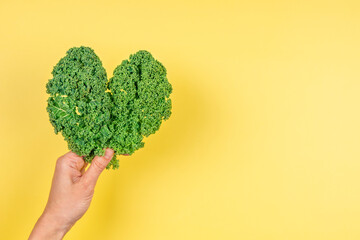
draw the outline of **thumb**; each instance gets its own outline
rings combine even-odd
[[[111,149],[107,148],[105,151],[105,155],[103,156],[95,156],[90,166],[83,176],[85,182],[95,187],[95,185],[99,177],[102,172],[106,167],[112,158],[114,154],[114,151]]]

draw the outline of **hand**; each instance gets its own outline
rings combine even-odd
[[[28,240],[37,239],[62,239],[63,237],[70,229],[85,213],[89,207],[94,193],[94,188],[101,173],[113,157],[114,151],[110,149],[106,149],[104,157],[97,156],[93,159],[91,165],[85,173],[85,169],[87,165],[81,157],[72,152],[69,152],[58,159],[56,165],[49,197],[47,204],[43,213],[37,222]]]

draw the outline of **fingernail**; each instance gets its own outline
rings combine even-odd
[[[108,148],[108,149],[105,150],[105,157],[104,155],[105,159],[110,160],[112,157],[114,153],[114,151],[113,150]]]

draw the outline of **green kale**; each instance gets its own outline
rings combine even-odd
[[[115,152],[114,157],[106,168],[118,168],[119,162],[115,155],[124,154],[132,154],[144,145],[143,138],[155,133],[159,128],[163,120],[167,120],[171,114],[171,101],[169,97],[173,89],[166,76],[166,68],[147,51],[140,51],[130,56],[129,60],[125,60],[114,70],[113,77],[108,81],[106,73],[99,58],[90,47],[75,47],[68,50],[66,55],[54,67],[52,73],[53,77],[46,85],[47,91],[50,95],[47,108],[48,113],[56,134],[61,132],[68,144],[69,149],[83,157],[86,162],[90,162],[95,155],[103,156],[105,148],[112,148]]]

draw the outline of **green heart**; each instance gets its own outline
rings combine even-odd
[[[131,154],[138,149],[144,146],[143,138],[155,133],[159,128],[162,122],[171,116],[171,101],[169,97],[173,89],[166,76],[166,70],[162,64],[154,58],[149,52],[142,50],[130,56],[129,60],[125,60],[114,69],[113,77],[108,80],[105,70],[100,59],[91,48],[82,46],[69,49],[66,54],[54,67],[52,72],[53,78],[49,80],[46,87],[49,94],[47,110],[56,134],[61,132],[68,144],[68,148],[80,156],[84,156],[85,162],[90,162],[95,155],[104,155],[104,148],[112,148],[115,153],[107,168],[117,169],[120,164],[115,155],[124,154]]]

